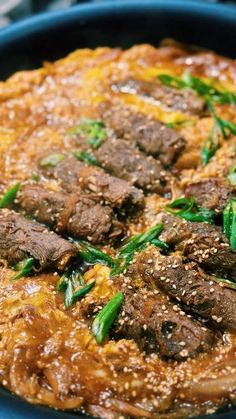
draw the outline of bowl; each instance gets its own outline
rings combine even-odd
[[[182,42],[198,45],[204,48],[213,49],[217,52],[235,58],[236,20],[236,7],[219,5],[198,1],[159,0],[135,1],[127,0],[88,4],[77,6],[58,12],[41,14],[15,24],[0,31],[0,80],[5,79],[18,70],[38,68],[45,60],[51,61],[62,57],[76,48],[106,46],[127,48],[137,43],[149,43],[156,45],[164,38],[174,38]],[[65,419],[82,418],[82,414],[56,411],[45,407],[32,406],[0,387],[0,419],[40,419],[44,416],[48,419]],[[232,419],[236,417],[236,411],[231,408],[210,416],[204,416],[213,419]]]

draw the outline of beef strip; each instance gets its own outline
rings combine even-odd
[[[217,212],[222,212],[226,205],[229,199],[236,195],[236,187],[231,186],[223,179],[212,178],[210,179],[205,179],[196,183],[191,184],[186,187],[185,192],[186,197],[194,197],[197,204],[203,207],[213,210]]]
[[[98,202],[99,198],[87,196],[80,196],[77,194],[67,194],[59,192],[49,191],[38,185],[25,185],[21,190],[19,194],[18,202],[21,208],[25,210],[27,214],[30,214],[39,221],[49,225],[57,231],[63,232],[76,238],[85,239],[94,243],[103,242],[105,239],[119,235],[122,231],[122,225],[117,221],[116,217],[111,208],[107,206],[103,206]]]
[[[136,148],[133,144],[127,143],[127,141],[120,139],[107,139],[95,153],[97,159],[101,166],[113,175],[125,180],[136,186],[148,191],[164,194],[167,180],[167,175],[160,163],[151,156],[147,156]]]
[[[149,82],[150,81],[139,80],[130,78],[120,82],[112,85],[112,90],[130,94],[134,94],[142,96],[145,98],[149,99],[150,102],[156,103],[169,109],[179,111],[193,115],[198,115],[202,114],[205,108],[205,104],[203,100],[196,93],[191,90],[187,89],[177,89],[162,85],[158,80]]]
[[[170,296],[185,304],[185,308],[191,312],[201,316],[211,322],[217,328],[234,332],[236,331],[236,291],[228,288],[222,287],[210,277],[202,271],[202,269],[194,262],[184,264],[180,254],[168,256],[163,256],[155,249],[152,247],[141,255],[138,260],[140,273],[142,277],[150,287],[156,286]]]
[[[126,209],[129,210],[136,208],[141,208],[144,204],[144,199],[143,192],[137,188],[131,185],[126,181],[110,175],[104,172],[103,170],[92,167],[85,166],[80,170],[80,174],[79,181],[80,185],[83,190],[88,191],[95,193],[103,199],[113,207]]]
[[[160,236],[160,238],[171,246],[175,251],[181,251],[184,257],[198,263],[209,272],[219,276],[227,277],[236,280],[236,253],[231,250],[229,243],[226,237],[222,232],[220,227],[208,224],[209,223],[189,222],[179,217],[175,217],[164,213],[159,215],[161,220],[164,224],[164,230]]]
[[[42,225],[37,222],[32,221],[13,211],[6,209],[0,209],[0,258],[5,259],[9,262],[10,265],[14,265],[19,262],[29,257],[33,257],[37,263],[37,267],[42,268],[49,266],[52,266],[59,269],[63,269],[70,259],[70,258],[76,254],[75,247],[70,243],[56,234],[48,230]]]
[[[185,140],[174,130],[168,127],[162,123],[141,113],[132,111],[132,110],[123,106],[117,105],[115,106],[108,106],[106,112],[103,112],[103,118],[110,128],[111,127],[119,138],[124,138],[129,140],[139,147],[144,152],[158,158],[164,166],[169,166],[175,162],[185,146]]]
[[[133,339],[141,349],[149,353],[159,352],[161,356],[181,360],[187,357],[194,357],[197,353],[210,350],[214,341],[214,336],[212,332],[201,325],[201,323],[182,312],[178,306],[171,303],[165,295],[155,294],[143,288],[135,292],[125,290],[125,300],[121,314],[114,328],[114,335],[117,337],[123,337]]]
[[[66,191],[71,192],[78,190],[78,188],[87,193],[96,193],[103,200],[108,203],[113,207],[122,208],[122,210],[138,208],[142,207],[144,203],[144,199],[142,191],[131,185],[127,182],[117,177],[112,176],[106,173],[103,169],[87,165],[77,160],[73,157],[68,157],[54,168],[46,171],[48,175],[60,180],[62,186]]]

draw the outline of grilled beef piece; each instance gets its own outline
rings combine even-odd
[[[151,288],[155,285],[171,297],[176,299],[184,304],[186,309],[193,313],[197,314],[210,321],[217,328],[234,332],[236,331],[236,291],[225,287],[221,287],[219,283],[215,282],[206,274],[202,270],[195,262],[184,264],[180,255],[162,256],[157,250],[152,247],[142,255],[138,259],[140,275]]]
[[[182,312],[178,305],[174,305],[168,301],[167,297],[159,293],[158,295],[143,288],[135,292],[125,291],[125,302],[122,309],[122,313],[119,318],[115,326],[114,333],[116,337],[123,337],[133,339],[138,345],[143,350],[150,353],[159,352],[161,356],[181,360],[187,357],[194,357],[197,353],[210,350],[214,342],[214,336],[212,332],[206,328],[202,327],[201,323]]]
[[[82,238],[95,243],[102,242],[107,238],[119,235],[122,231],[122,225],[117,221],[116,217],[111,208],[107,206],[102,206],[99,202],[99,198],[87,196],[78,196],[78,194],[67,194],[59,192],[55,192],[47,190],[40,186],[36,185],[26,185],[21,189],[18,200],[19,204],[26,212],[34,217],[39,221],[49,225],[57,231],[63,232],[76,238]]]
[[[107,139],[95,153],[98,162],[110,173],[127,181],[136,186],[146,190],[162,194],[164,193],[167,179],[167,175],[163,169],[161,164],[151,156],[147,156],[136,148],[133,144],[127,143],[127,141],[118,139]]]
[[[127,182],[123,180],[105,173],[102,169],[97,169],[92,167],[84,166],[80,171],[79,183],[82,189],[88,192],[96,193],[99,196],[106,202],[110,204],[112,207],[121,208],[129,210],[136,208],[141,208],[144,204],[144,199],[143,192],[137,188],[131,185]]]
[[[33,257],[37,263],[37,268],[43,268],[48,266],[52,266],[58,269],[63,269],[70,259],[70,258],[76,254],[75,248],[72,244],[58,236],[58,235],[48,230],[42,225],[37,222],[26,219],[21,215],[13,211],[6,209],[0,209],[0,258],[8,261],[10,265],[14,265],[19,262],[29,257]]]
[[[164,166],[169,166],[176,161],[178,157],[185,147],[185,140],[174,130],[166,126],[162,123],[141,113],[135,112],[128,108],[118,105],[116,106],[109,106],[106,112],[102,114],[105,121],[115,132],[119,138],[124,138],[129,140],[139,147],[144,152],[158,158]]]
[[[131,78],[118,83],[112,85],[112,90],[115,91],[131,94],[134,94],[142,96],[150,101],[161,105],[168,109],[179,111],[193,115],[197,115],[202,114],[205,108],[205,104],[203,100],[194,92],[188,89],[177,89],[162,85],[159,81],[152,82],[135,79]]]
[[[210,273],[230,278],[236,280],[236,253],[231,250],[229,243],[226,237],[222,232],[220,227],[214,226],[207,223],[193,222],[188,222],[180,217],[176,217],[166,214],[160,214],[161,221],[164,223],[164,230],[160,236],[160,238],[171,246],[174,250],[182,252],[183,256],[189,260],[197,262]]]
[[[194,197],[197,204],[206,208],[213,210],[217,212],[222,212],[226,205],[229,199],[236,195],[236,187],[231,186],[225,181],[223,179],[211,178],[212,179],[207,179],[188,185],[185,190],[185,195],[188,197]]]
[[[113,207],[127,209],[141,208],[144,204],[144,197],[142,191],[129,184],[129,183],[117,177],[112,176],[106,173],[103,169],[90,166],[78,161],[74,157],[69,157],[59,164],[55,168],[47,170],[49,176],[53,176],[60,181],[62,186],[66,191],[71,192],[80,189],[84,192],[89,193],[94,193]]]

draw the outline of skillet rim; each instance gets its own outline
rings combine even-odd
[[[232,5],[209,3],[203,1],[189,0],[183,3],[183,0],[144,0],[125,0],[112,1],[103,1],[99,3],[80,4],[69,9],[52,12],[41,13],[18,22],[0,30],[0,55],[2,49],[21,39],[32,36],[41,32],[55,28],[66,23],[78,22],[82,26],[86,24],[86,18],[88,20],[96,14],[101,20],[104,14],[110,13],[111,15],[118,14],[124,14],[129,11],[130,12],[135,9],[135,12],[149,11],[150,12],[154,9],[169,12],[175,10],[179,12],[194,14],[200,19],[203,17],[214,17],[224,19],[226,23],[231,22],[236,25],[236,7]],[[1,400],[5,399],[9,405],[16,403],[21,411],[23,408],[23,413],[15,411],[10,411],[11,419],[41,418],[39,416],[45,414],[47,418],[56,418],[67,419],[75,417],[80,418],[85,418],[79,413],[74,415],[68,412],[58,412],[47,407],[31,405],[2,387],[0,387],[0,415],[1,419],[10,419],[6,411],[6,416],[2,416]],[[234,411],[211,415],[201,416],[201,418],[218,419],[234,419],[236,414],[236,407]],[[27,413],[28,409],[32,411]]]

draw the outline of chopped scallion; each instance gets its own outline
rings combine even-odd
[[[117,261],[107,254],[107,253],[103,252],[90,244],[90,243],[80,240],[81,241],[76,241],[75,243],[78,249],[78,251],[81,257],[87,262],[93,264],[99,263],[104,264],[112,268],[117,266]]]
[[[7,190],[3,196],[0,201],[0,208],[3,208],[8,206],[12,204],[13,204],[19,190],[21,185],[20,183],[17,183],[11,187]]]
[[[235,135],[236,133],[236,124],[221,118],[217,115],[214,107],[211,101],[209,99],[207,102],[207,105],[212,115],[215,120],[215,122],[218,126],[225,140],[228,136],[228,132],[231,134]]]
[[[135,252],[139,252],[145,249],[146,246],[149,242],[160,248],[167,251],[168,246],[167,244],[157,239],[161,232],[163,228],[163,224],[158,224],[145,231],[147,232],[137,234],[128,239],[126,243],[119,250],[117,258],[119,262],[118,266],[113,268],[111,272],[111,276],[113,276],[123,272],[132,261],[134,257]]]
[[[87,118],[83,118],[80,124],[70,129],[68,132],[70,135],[74,135],[83,134],[87,137],[88,141],[88,143],[93,149],[97,149],[107,138],[107,133],[105,129],[105,126],[103,122],[99,120],[94,120]]]
[[[114,322],[123,303],[124,299],[123,294],[122,292],[118,292],[103,308],[97,315],[94,320],[92,324],[92,331],[98,344],[102,343],[108,332],[108,331]]]
[[[214,222],[215,215],[214,211],[209,210],[205,208],[197,206],[195,202],[194,198],[188,198],[184,197],[178,199],[167,205],[166,205],[165,209],[172,214],[180,217],[192,222],[207,222],[211,224]]]
[[[157,76],[161,83],[168,86],[180,89],[187,88],[194,90],[199,95],[206,99],[210,99],[221,104],[236,104],[236,94],[225,89],[220,90],[213,86],[213,79],[211,82],[207,82],[193,75],[189,72],[185,72],[181,77],[177,77],[165,74],[161,74]]]
[[[207,139],[203,145],[201,152],[201,155],[202,163],[204,166],[208,164],[211,159],[212,158],[219,147],[220,143],[219,144],[218,129],[219,131],[218,125],[214,124],[213,128]]]
[[[224,278],[220,278],[213,276],[211,276],[211,279],[216,282],[220,284],[223,287],[230,288],[236,290],[236,283],[235,283],[230,280]]]
[[[231,186],[235,186],[236,184],[236,162],[232,167],[229,172],[228,179],[229,182]]]
[[[233,199],[230,199],[223,212],[223,231],[230,243],[232,250],[236,250],[236,198],[231,198]]]
[[[41,167],[54,167],[56,166],[65,159],[65,156],[61,153],[52,153],[40,160],[40,163],[39,163]]]
[[[14,280],[17,280],[28,275],[31,271],[33,268],[33,267],[35,260],[34,258],[28,258],[21,262],[17,263],[17,265],[13,268],[17,271],[20,271],[10,279]]]
[[[91,283],[86,285],[81,288],[80,288],[75,291],[74,290],[73,284],[71,280],[69,280],[65,291],[64,298],[64,302],[66,310],[68,308],[80,298],[88,293],[94,286],[96,282],[94,281]]]
[[[85,151],[73,151],[72,153],[77,160],[83,161],[91,165],[99,165],[95,156],[92,154]]]

